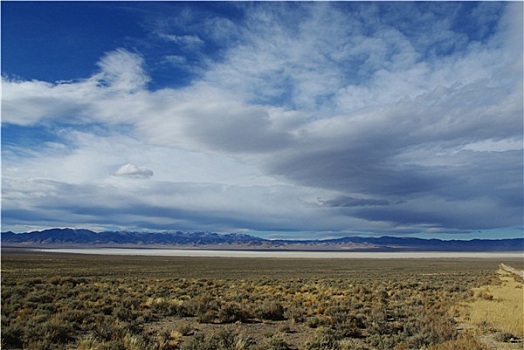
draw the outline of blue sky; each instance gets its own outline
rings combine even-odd
[[[327,238],[350,235],[401,235],[452,239],[521,237],[523,228],[523,91],[522,2],[14,2],[3,2],[2,9],[2,230],[24,231],[54,227],[132,230],[242,232],[280,238]]]

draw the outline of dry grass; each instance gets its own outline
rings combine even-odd
[[[494,333],[505,334],[520,338],[524,337],[524,296],[523,283],[517,280],[509,273],[499,269],[498,274],[501,282],[496,281],[492,284],[472,289],[471,295],[473,300],[464,306],[463,312],[466,322],[475,327],[480,334]]]
[[[490,348],[478,341],[475,337],[470,334],[462,334],[462,335],[456,339],[451,340],[438,344],[433,344],[429,346],[429,350],[485,350],[489,350]]]

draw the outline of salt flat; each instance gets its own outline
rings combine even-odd
[[[76,248],[74,249],[32,249],[32,251],[58,253],[81,254],[106,255],[139,256],[164,256],[187,257],[227,257],[258,258],[320,258],[365,259],[413,259],[436,258],[483,258],[490,259],[513,258],[524,258],[524,252],[345,252],[339,251],[335,252],[331,251],[327,252],[323,251],[263,251],[241,250],[196,250],[190,249],[186,250],[182,249],[137,249],[105,248],[87,249]]]

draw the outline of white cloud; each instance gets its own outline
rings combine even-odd
[[[82,113],[82,108],[87,107],[92,98],[95,88],[91,82],[70,82],[53,84],[39,81],[25,81],[7,80],[2,77],[2,122],[20,125],[30,125],[35,124],[42,120],[46,120],[62,118],[67,116],[74,117]]]
[[[143,70],[144,62],[140,55],[131,53],[123,49],[118,49],[105,55],[98,63],[102,73],[94,77],[98,82],[109,86],[111,90],[118,92],[131,93],[144,88],[149,80],[149,78]]]
[[[490,139],[483,140],[479,142],[470,143],[463,148],[466,150],[471,150],[479,152],[503,152],[513,150],[522,150],[524,147],[523,140],[518,138],[514,139],[507,138],[509,139],[498,140]]]
[[[101,71],[87,79],[78,81],[49,83],[38,81],[17,81],[2,77],[2,122],[20,125],[31,125],[43,121],[60,121],[80,124],[98,119],[96,113],[98,104],[108,100],[132,101],[134,98],[133,94],[144,90],[149,78],[143,70],[143,60],[140,56],[121,49],[105,54],[98,63]]]
[[[153,176],[153,171],[144,167],[137,167],[136,165],[129,163],[127,163],[118,168],[114,175],[116,176],[120,176],[134,178],[144,179],[149,178]]]
[[[197,48],[204,44],[204,42],[196,35],[178,35],[162,33],[158,33],[158,36],[163,39],[178,44],[182,45],[189,48]]]
[[[177,55],[169,55],[165,57],[166,61],[174,65],[184,65],[187,63],[187,59],[183,56]]]

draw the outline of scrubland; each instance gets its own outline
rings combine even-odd
[[[480,337],[478,329],[467,330],[462,324],[482,324],[487,316],[477,315],[475,303],[510,298],[497,292],[499,286],[522,292],[522,283],[510,277],[497,274],[498,261],[488,259],[394,260],[206,258],[80,256],[63,254],[27,253],[12,251],[2,251],[2,349],[232,349],[306,349],[489,349]],[[518,330],[522,323],[506,329],[493,322],[489,332],[505,333],[506,342],[523,336]],[[506,261],[511,265],[522,269],[521,261]]]

